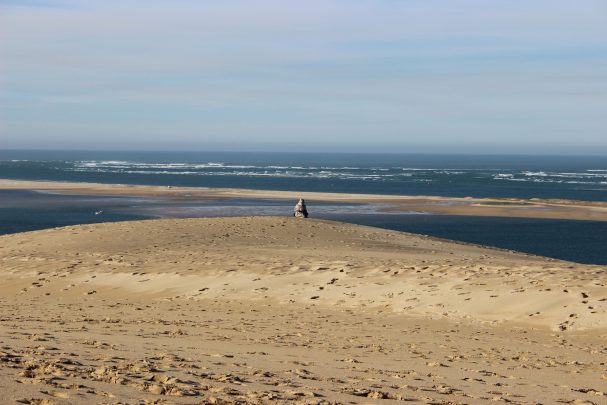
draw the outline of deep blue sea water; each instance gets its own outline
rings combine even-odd
[[[395,215],[386,216],[362,214],[352,215],[329,215],[331,219],[399,231],[428,235],[441,238],[517,251],[580,263],[607,265],[607,221],[593,221],[565,220],[524,218],[486,217],[440,215]]]
[[[607,157],[530,156],[310,154],[288,153],[144,152],[14,151],[0,151],[0,178],[18,179],[205,187],[220,187],[353,193],[523,198],[550,198],[607,201]],[[607,222],[510,218],[401,214],[378,213],[374,207],[354,204],[317,203],[309,207],[313,217],[333,219],[514,250],[584,263],[607,264]],[[179,201],[156,198],[73,196],[27,191],[0,190],[0,234],[10,233],[76,224],[164,217],[184,217],[238,215],[290,215],[294,201],[258,200]]]
[[[583,200],[607,201],[607,157],[557,156],[418,155],[414,154],[341,154],[200,152],[134,152],[46,151],[0,151],[0,178],[31,180],[42,180],[205,187],[226,187],[264,189],[378,194],[534,198],[557,198]]]
[[[38,230],[62,226],[103,222],[110,222],[145,219],[150,216],[123,212],[119,211],[119,207],[127,207],[136,204],[136,200],[119,197],[66,196],[54,194],[17,190],[0,190],[0,235],[5,234]],[[100,210],[104,212],[99,215],[94,214]]]

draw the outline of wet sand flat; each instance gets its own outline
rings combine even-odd
[[[87,403],[414,403],[453,404],[511,403],[605,403],[607,399],[607,269],[603,266],[582,265],[383,230],[328,221],[267,217],[137,221],[74,226],[0,237],[0,390],[6,403],[50,404]]]
[[[529,199],[500,199],[467,197],[463,198],[434,196],[402,196],[281,191],[264,190],[182,187],[143,186],[112,184],[80,183],[33,181],[0,180],[0,189],[41,190],[86,195],[123,196],[142,196],[184,200],[242,199],[285,199],[295,201],[301,197],[314,201],[368,204],[378,206],[380,210],[391,212],[420,212],[434,214],[480,216],[516,217],[529,218],[564,219],[607,221],[607,203],[596,201],[551,200]]]

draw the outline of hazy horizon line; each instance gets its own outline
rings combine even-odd
[[[157,149],[94,149],[76,148],[72,149],[58,148],[0,148],[0,152],[46,152],[121,152],[164,153],[227,153],[250,154],[279,154],[322,155],[420,155],[471,156],[541,156],[564,157],[607,157],[607,153],[597,153],[593,154],[587,153],[552,153],[548,152],[544,153],[532,152],[522,153],[524,152],[516,153],[510,152],[506,153],[486,152],[384,152],[362,151],[358,152],[348,151],[339,152],[333,151],[304,151],[282,150],[233,150],[191,149],[187,150],[183,149],[167,149],[163,150]]]

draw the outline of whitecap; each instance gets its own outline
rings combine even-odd
[[[540,176],[542,177],[549,176],[548,174],[542,171],[537,172],[525,171],[521,173],[526,176]]]

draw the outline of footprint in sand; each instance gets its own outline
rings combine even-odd
[[[62,398],[66,399],[69,398],[69,394],[65,392],[57,391],[41,391],[41,393],[46,394],[50,396],[58,398]]]

